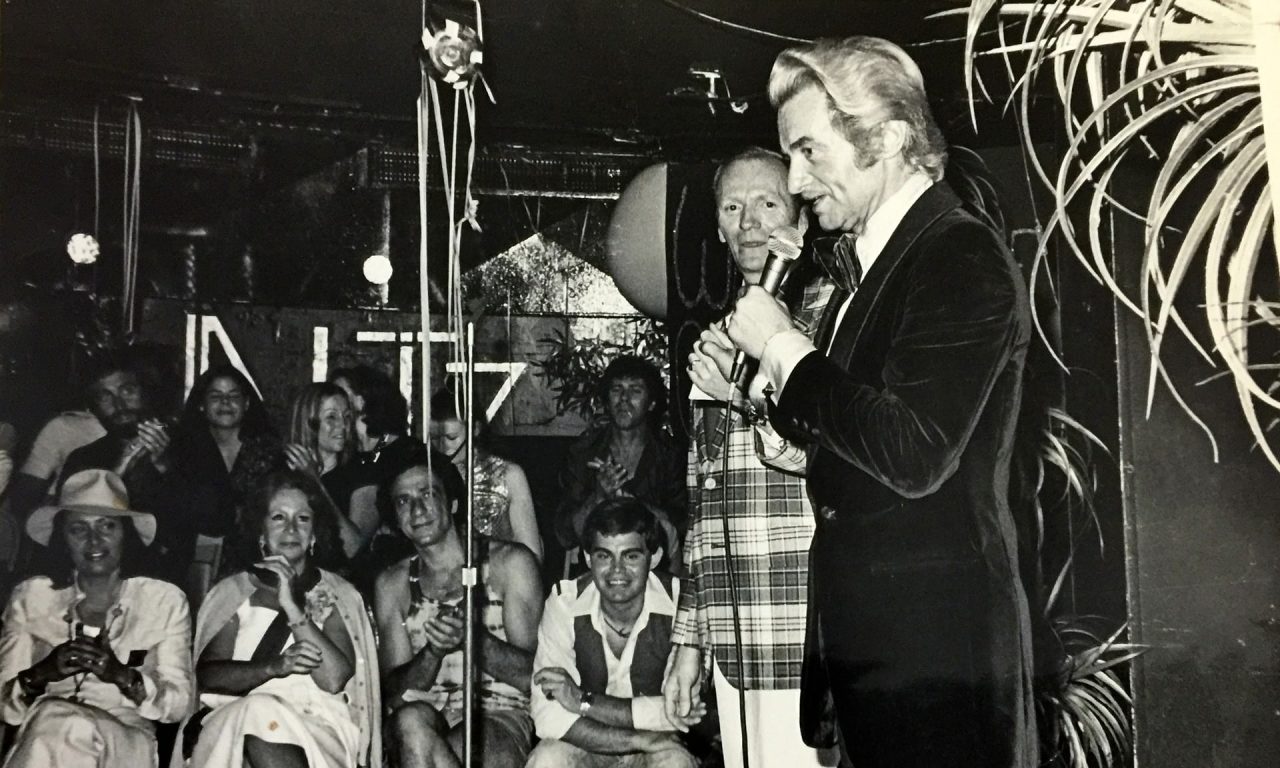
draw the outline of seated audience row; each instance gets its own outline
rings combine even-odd
[[[18,585],[9,601],[0,638],[0,692],[5,722],[20,726],[6,766],[153,764],[156,758],[155,722],[182,722],[170,766],[380,766],[383,732],[399,766],[459,766],[462,752],[465,525],[463,480],[447,456],[422,449],[405,453],[378,486],[378,507],[406,540],[411,554],[382,571],[375,588],[376,638],[361,594],[336,571],[344,560],[338,515],[328,495],[309,471],[271,470],[244,498],[242,570],[220,581],[203,602],[193,633],[186,596],[172,584],[146,575],[146,548],[157,539],[157,516],[133,509],[125,483],[110,470],[88,468],[70,475],[62,485],[58,503],[39,507],[26,521],[26,535],[49,548],[43,573]],[[662,554],[659,523],[643,503],[618,498],[601,504],[584,522],[591,573],[561,584],[544,605],[537,559],[524,544],[477,536],[476,641],[478,726],[475,743],[484,765],[689,765],[693,762],[664,716],[660,693],[679,585],[650,571]],[[544,741],[530,757],[535,731]]]
[[[284,440],[274,431],[259,393],[244,373],[227,364],[212,367],[197,378],[174,425],[161,418],[150,394],[156,389],[131,361],[116,356],[98,360],[87,375],[87,411],[56,416],[41,432],[4,498],[16,530],[32,509],[56,494],[63,478],[87,468],[106,469],[121,477],[136,509],[156,516],[157,536],[150,550],[160,576],[185,587],[193,601],[198,601],[209,582],[188,581],[198,536],[212,537],[216,541],[239,529],[249,489],[269,472],[288,466],[319,479],[337,511],[341,548],[360,589],[368,591],[378,570],[406,553],[403,542],[377,512],[376,490],[390,466],[423,444],[407,434],[408,405],[389,377],[367,366],[335,370],[332,383],[308,383],[292,398]],[[527,482],[518,466],[478,449],[477,489],[485,500],[482,531],[526,544],[540,559],[542,547]],[[453,395],[446,390],[434,399],[443,412],[432,430],[457,463],[466,461],[457,439],[446,438],[459,422]],[[45,552],[28,547],[17,570],[39,567]],[[245,565],[229,548],[222,557],[223,574]],[[0,472],[12,457],[0,451]]]

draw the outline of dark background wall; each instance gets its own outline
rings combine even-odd
[[[1219,449],[1216,462],[1209,439],[1163,389],[1158,389],[1148,417],[1147,390],[1151,364],[1143,325],[1126,309],[1116,311],[1118,417],[1124,514],[1126,571],[1132,639],[1151,648],[1132,665],[1137,765],[1164,768],[1246,767],[1275,765],[1280,751],[1280,522],[1277,512],[1280,476],[1253,442],[1229,377],[1219,375],[1184,341],[1170,334],[1163,358],[1186,401],[1211,428]],[[1140,231],[1119,221],[1112,244],[1123,284],[1133,286]],[[1205,298],[1193,284],[1177,304],[1194,328]],[[1262,342],[1251,347],[1257,362],[1270,358]]]

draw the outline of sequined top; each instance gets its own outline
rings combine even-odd
[[[483,535],[507,541],[514,541],[514,533],[510,517],[510,491],[506,483],[509,462],[495,454],[485,453],[476,455],[474,487],[475,528]]]

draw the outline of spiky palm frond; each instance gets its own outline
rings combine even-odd
[[[1035,174],[1054,192],[1054,209],[1042,232],[1034,274],[1058,236],[1085,269],[1143,321],[1152,357],[1147,392],[1149,413],[1160,383],[1213,442],[1212,431],[1182,396],[1161,355],[1170,332],[1178,334],[1207,361],[1230,372],[1242,412],[1265,456],[1279,470],[1280,461],[1267,437],[1268,412],[1280,412],[1272,373],[1250,361],[1250,341],[1280,329],[1280,319],[1273,310],[1280,232],[1274,213],[1280,205],[1280,186],[1268,183],[1280,162],[1280,55],[1280,4],[1271,0],[1048,0],[1019,3],[973,0],[967,9],[965,64],[972,100],[977,79],[974,61],[982,55],[1002,56]],[[1031,150],[1030,104],[1049,77],[1062,105],[1066,149],[1056,168],[1046,169]],[[1142,280],[1135,290],[1118,275],[1135,273],[1128,254],[1112,253],[1100,235],[1107,212],[1142,222],[1146,240],[1136,270]],[[1157,165],[1150,187],[1135,191],[1128,168]],[[1203,290],[1199,317],[1183,316],[1190,295]],[[980,49],[981,33],[995,23],[997,44]]]
[[[1115,670],[1146,651],[1146,646],[1118,641],[1128,628],[1125,624],[1103,639],[1086,627],[1084,619],[1056,619],[1054,626],[1068,655],[1064,671],[1055,688],[1041,691],[1039,706],[1052,712],[1053,734],[1046,741],[1056,752],[1045,756],[1047,764],[1062,764],[1075,768],[1099,768],[1123,763],[1123,756],[1130,750],[1132,736],[1129,710],[1133,702]]]

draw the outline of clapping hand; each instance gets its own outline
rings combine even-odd
[[[305,472],[319,479],[321,472],[321,460],[313,451],[298,444],[290,443],[283,447],[286,462],[292,470]]]
[[[460,648],[464,639],[465,625],[462,615],[451,606],[442,606],[440,611],[423,624],[423,632],[428,642],[428,646],[439,658]]]
[[[155,467],[162,472],[168,469],[167,452],[170,442],[167,426],[158,419],[149,419],[138,424],[137,441],[141,447],[142,452],[149,456],[150,460]]]
[[[602,498],[609,499],[619,495],[623,485],[632,478],[633,473],[610,455],[603,459],[593,459],[587,462],[587,466],[596,472],[595,478],[598,492]]]
[[[282,610],[294,609],[294,613],[301,613],[301,607],[296,604],[295,593],[297,573],[285,557],[281,555],[271,555],[255,564],[256,568],[272,573],[277,577],[274,586],[278,602]]]
[[[298,674],[307,674],[319,667],[323,659],[323,653],[320,647],[308,640],[302,640],[294,643],[284,650],[272,663],[270,670],[273,676],[280,678]]]
[[[122,475],[130,469],[140,457],[149,456],[152,463],[159,471],[164,472],[168,470],[167,453],[170,442],[167,428],[163,422],[157,419],[149,419],[138,424],[136,435],[127,443],[121,456],[113,470],[117,474]]]

